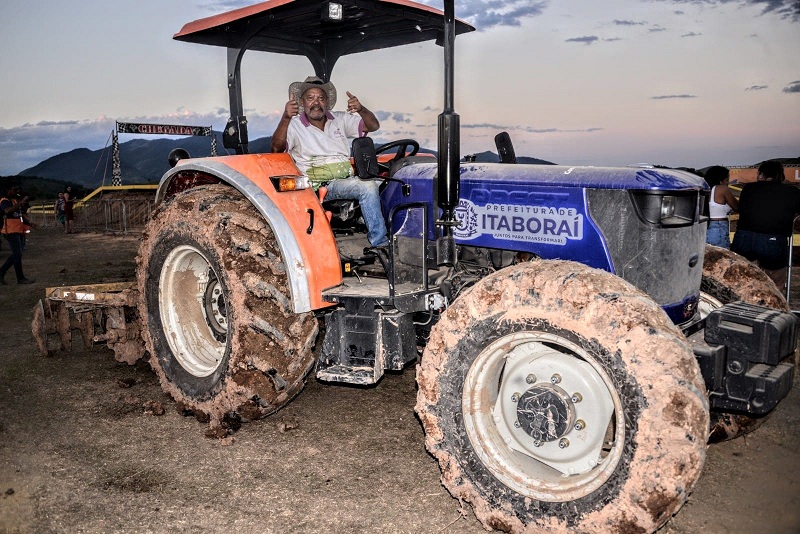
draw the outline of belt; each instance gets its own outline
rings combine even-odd
[[[714,218],[709,219],[712,221],[728,221],[728,218],[718,218],[720,219]]]

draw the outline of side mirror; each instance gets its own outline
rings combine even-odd
[[[511,139],[507,132],[501,132],[495,136],[495,143],[500,159],[500,163],[504,163],[517,164],[515,153]]]
[[[362,179],[374,178],[379,177],[379,170],[377,157],[373,140],[369,137],[359,137],[354,140],[352,144],[353,157],[357,176]]]
[[[236,150],[237,154],[243,154],[247,153],[248,137],[247,120],[245,116],[237,116],[229,118],[222,135],[223,145],[226,149]]]
[[[168,161],[171,168],[176,166],[180,160],[185,159],[190,159],[191,157],[188,151],[182,148],[176,148],[169,152]]]

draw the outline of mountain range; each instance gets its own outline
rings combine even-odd
[[[170,151],[176,148],[183,148],[195,157],[205,157],[211,155],[211,139],[207,137],[187,137],[176,139],[133,139],[119,144],[121,175],[123,184],[134,184],[157,183],[165,172],[169,169],[168,158]],[[110,146],[99,150],[90,150],[86,148],[79,148],[53,156],[19,173],[19,176],[36,177],[79,185],[90,190],[103,185],[112,185],[112,151]],[[249,153],[270,152],[271,137],[263,137],[249,142]],[[499,162],[498,154],[487,151],[474,155],[476,162]],[[551,164],[551,162],[531,157],[518,157],[517,162],[524,163]],[[220,132],[214,132],[216,140],[218,154],[228,153],[223,147]],[[435,153],[435,151],[420,148],[420,152]]]

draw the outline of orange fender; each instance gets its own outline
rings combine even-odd
[[[300,313],[331,306],[322,300],[322,291],[340,284],[342,280],[339,253],[329,221],[313,189],[284,192],[277,192],[269,177],[285,175],[302,175],[287,153],[267,153],[182,160],[162,177],[156,196],[157,203],[184,189],[205,183],[223,182],[235,188],[245,196],[262,215],[270,226],[278,242],[289,280],[294,311]]]

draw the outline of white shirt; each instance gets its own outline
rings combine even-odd
[[[716,187],[715,185],[711,190],[709,202],[709,215],[711,219],[726,219],[728,215],[733,209],[726,203],[722,204],[717,203],[714,199],[714,195]]]
[[[287,132],[287,150],[294,160],[300,171],[316,184],[350,176],[352,175],[352,166],[350,162],[351,140],[359,136],[365,128],[360,115],[340,111],[336,112],[328,111],[324,131],[311,124],[303,112],[291,119]]]

